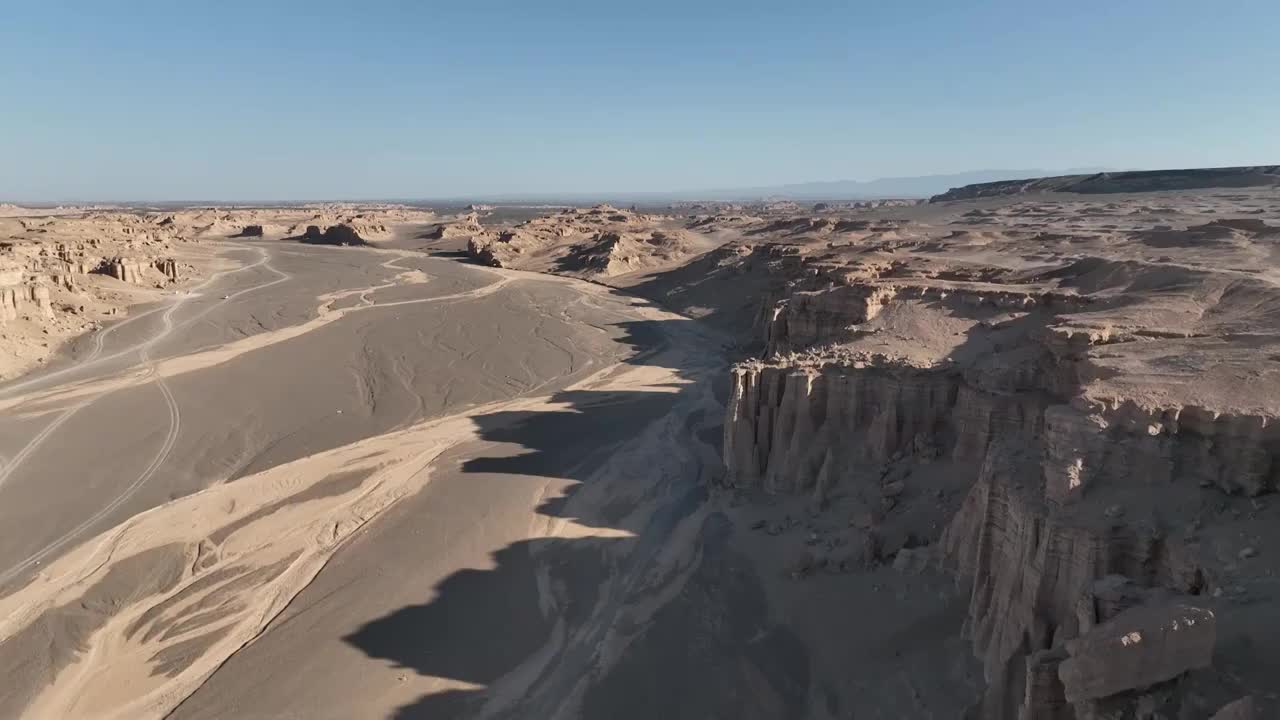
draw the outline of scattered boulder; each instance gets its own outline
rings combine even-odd
[[[1182,605],[1170,605],[1162,607],[1141,607],[1129,609],[1079,638],[1067,641],[1066,648],[1069,657],[1060,664],[1058,672],[1068,703],[1093,700],[1172,679],[1187,671],[1208,666],[1211,662],[1216,636],[1216,619],[1210,610]]]

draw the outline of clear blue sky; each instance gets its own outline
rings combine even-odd
[[[457,196],[494,193],[682,190],[944,173],[987,168],[1178,167],[1280,162],[1280,3],[1275,0],[1081,0],[1062,2],[924,0],[819,2],[733,0],[366,2],[0,0],[0,199],[283,199]]]

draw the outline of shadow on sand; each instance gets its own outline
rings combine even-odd
[[[521,447],[520,454],[472,458],[462,463],[462,473],[560,478],[574,482],[565,495],[540,503],[537,513],[591,527],[625,531],[629,537],[543,538],[514,543],[493,553],[493,570],[461,570],[438,584],[431,599],[370,621],[344,640],[369,656],[433,677],[446,678],[484,687],[431,694],[397,710],[396,719],[472,718],[482,713],[515,718],[552,717],[570,701],[584,718],[762,718],[804,715],[808,689],[808,658],[799,640],[770,619],[764,595],[747,562],[726,549],[732,527],[721,514],[697,515],[707,499],[707,452],[714,456],[720,417],[692,410],[694,395],[720,376],[714,352],[700,368],[672,367],[687,382],[674,392],[566,391],[553,398],[570,408],[543,412],[499,412],[474,418],[482,440]],[[623,323],[634,364],[660,365],[697,354],[664,352],[679,321]],[[649,470],[614,466],[610,461],[632,443],[670,443],[669,459]],[[683,565],[664,561],[674,529],[691,518],[701,526],[691,534]],[[601,653],[621,653],[617,662],[601,663]],[[701,454],[686,447],[701,444]]]

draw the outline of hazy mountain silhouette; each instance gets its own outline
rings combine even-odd
[[[1016,179],[1102,172],[1108,168],[1073,168],[1064,170],[1024,169],[998,170],[980,170],[949,174],[882,178],[864,181],[852,180],[821,181],[767,186],[660,192],[539,193],[484,196],[452,199],[459,200],[510,203],[526,202],[579,204],[595,202],[632,203],[664,203],[680,201],[752,201],[766,199],[788,199],[808,201],[820,201],[889,198],[926,198],[966,185]]]

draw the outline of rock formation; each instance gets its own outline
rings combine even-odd
[[[1065,701],[1072,703],[1108,697],[1129,690],[1142,688],[1172,679],[1190,670],[1208,666],[1212,660],[1215,638],[1215,619],[1213,613],[1202,609],[1175,605],[1166,607],[1140,607],[1127,610],[1110,621],[1091,630],[1083,636],[1066,642],[1065,647],[1068,657],[1059,665],[1058,674],[1063,685]]]
[[[429,233],[428,238],[435,240],[443,240],[459,238],[470,238],[481,235],[485,232],[484,228],[481,224],[477,212],[472,211],[456,220],[440,223]]]
[[[172,258],[161,258],[154,262],[155,267],[171,282],[177,282],[178,278],[178,268],[176,260]]]
[[[1109,227],[1092,234],[1084,224],[1058,236],[1000,225],[1013,211],[1000,208],[994,230],[981,234],[957,228],[833,228],[839,221],[770,221],[768,232],[768,248],[716,255],[743,271],[764,262],[768,277],[756,322],[760,355],[734,367],[723,438],[726,484],[744,490],[807,495],[820,505],[832,497],[859,497],[884,543],[881,551],[907,572],[929,562],[954,574],[969,595],[968,633],[989,685],[979,716],[1000,719],[1113,717],[1096,708],[1209,665],[1215,648],[1215,615],[1202,605],[1241,571],[1233,559],[1254,557],[1251,546],[1209,551],[1197,538],[1204,497],[1258,497],[1280,488],[1280,377],[1267,366],[1280,292],[1245,269],[1280,228],[1260,218],[1222,218],[1153,230],[1130,205],[1097,210]],[[937,551],[908,548],[903,525],[946,493],[939,476],[968,489],[940,530],[916,523],[910,533]],[[1070,226],[1074,207],[1054,204],[1024,209]],[[1209,232],[1224,239],[1214,245],[1194,239]]]
[[[313,225],[308,226],[300,239],[302,243],[344,246],[360,246],[369,244],[352,227],[346,224],[337,224],[329,227],[322,231],[319,226]]]
[[[144,282],[143,273],[143,263],[136,259],[118,256],[103,261],[99,269],[101,273],[126,283],[137,284]]]
[[[48,287],[37,285],[29,288],[28,295],[28,300],[35,305],[40,315],[46,318],[53,318],[53,311],[50,292]]]
[[[18,316],[18,289],[10,287],[0,288],[0,321],[15,320]]]
[[[569,209],[559,213],[533,219],[509,229],[496,232],[470,235],[467,251],[476,261],[493,266],[545,271],[579,277],[597,279],[669,267],[710,246],[697,236],[682,228],[663,227],[665,219],[602,205],[587,210]]]

